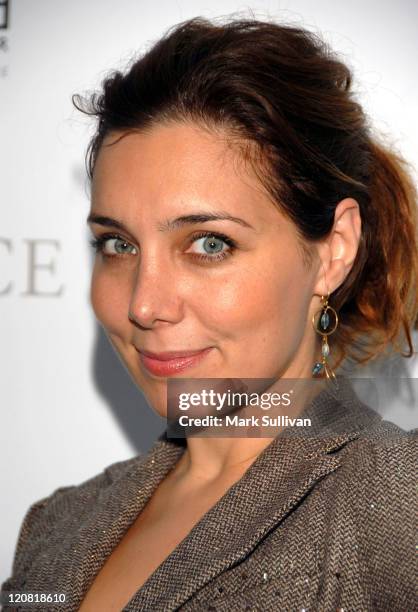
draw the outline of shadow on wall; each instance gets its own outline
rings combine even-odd
[[[128,372],[107,337],[101,326],[95,322],[96,336],[93,357],[93,379],[97,390],[111,410],[118,424],[137,453],[147,453],[156,439],[166,428],[166,420],[157,415],[148,404],[144,396],[132,380]],[[418,425],[416,421],[418,404],[418,379],[413,374],[413,360],[407,360],[396,354],[389,358],[377,360],[372,364],[359,369],[345,370],[344,374],[353,379],[353,385],[359,398],[386,419],[394,422],[407,430]],[[403,419],[397,416],[400,406],[406,407],[410,416],[404,414]]]
[[[96,331],[94,346],[92,368],[93,381],[98,392],[109,407],[125,435],[138,454],[148,452],[156,439],[166,427],[166,420],[155,413],[131,378],[109,341],[102,327],[96,321],[95,326]]]
[[[147,402],[144,396],[134,382],[107,337],[102,327],[96,321],[95,325],[96,333],[94,347],[92,368],[93,380],[97,390],[109,407],[126,437],[137,453],[147,453],[157,438],[166,429],[166,420],[157,415]],[[359,398],[386,419],[394,422],[401,427],[407,430],[418,426],[418,378],[413,376],[416,369],[416,359],[407,359],[395,354],[390,357],[378,360],[369,365],[358,368],[346,368],[340,372],[353,379],[353,386]],[[401,408],[406,408],[407,413],[402,413]]]
[[[409,413],[408,426],[417,427],[418,403],[418,352],[411,358],[404,358],[398,353],[393,352],[388,355],[377,359],[364,366],[355,365],[346,363],[341,369],[341,373],[353,379],[353,384],[358,396],[378,412],[383,418],[396,421],[396,415],[400,408],[405,408],[405,416]],[[412,337],[414,348],[418,345],[418,332],[413,332]],[[398,422],[399,426],[408,428],[406,423]]]

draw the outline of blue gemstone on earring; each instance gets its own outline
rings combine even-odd
[[[320,362],[316,362],[312,369],[312,374],[315,375],[319,373],[322,369],[323,368],[323,364]]]
[[[324,331],[325,330],[329,327],[329,317],[328,312],[324,312],[321,317],[320,322],[321,327]]]

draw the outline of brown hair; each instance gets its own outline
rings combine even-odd
[[[302,28],[250,19],[238,19],[220,24],[198,17],[174,26],[123,73],[116,70],[103,81],[103,90],[87,99],[75,95],[72,100],[79,110],[97,117],[98,125],[86,155],[88,174],[92,178],[97,155],[106,135],[113,131],[147,130],[157,123],[175,121],[194,121],[210,130],[223,131],[251,163],[275,204],[294,222],[303,242],[307,266],[311,261],[312,245],[327,236],[332,229],[336,205],[345,197],[354,197],[359,205],[362,222],[362,233],[356,259],[345,281],[331,294],[329,302],[339,313],[339,325],[331,338],[336,368],[346,356],[364,364],[383,351],[390,342],[400,351],[399,336],[404,332],[410,352],[402,355],[408,358],[414,354],[410,330],[416,324],[418,311],[418,248],[416,194],[407,163],[400,155],[390,151],[373,136],[365,114],[353,94],[351,72],[318,36]]]

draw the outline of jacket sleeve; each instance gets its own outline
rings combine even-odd
[[[96,475],[77,485],[64,486],[55,490],[49,495],[37,501],[31,505],[24,516],[19,531],[12,566],[12,576],[1,585],[1,590],[8,591],[15,589],[24,588],[26,573],[42,549],[48,536],[63,517],[69,513],[73,516],[75,507],[80,507],[79,500],[98,496],[103,489],[116,479],[137,459],[133,458],[112,464]]]
[[[357,508],[364,526],[369,528],[364,534],[368,550],[369,571],[374,577],[375,585],[373,599],[377,609],[382,609],[386,606],[393,610],[412,610],[416,604],[416,587],[417,569],[415,555],[417,528],[417,510],[418,506],[417,483],[418,447],[418,430],[416,429],[398,438],[394,437],[373,444],[372,469],[368,469],[362,499],[362,508]]]
[[[21,590],[25,588],[25,576],[26,568],[30,565],[34,552],[37,548],[36,543],[41,542],[43,534],[47,533],[48,529],[48,522],[45,522],[44,514],[50,503],[52,503],[56,497],[76,487],[68,486],[59,488],[49,495],[37,501],[30,506],[23,518],[19,531],[12,564],[12,575],[1,584],[0,590],[2,594],[2,603],[5,603],[4,598],[4,593]],[[10,608],[8,605],[7,610],[14,610],[17,608]]]
[[[15,573],[19,565],[19,560],[28,546],[31,540],[36,534],[38,535],[44,532],[46,525],[43,524],[44,511],[52,501],[64,492],[69,491],[75,488],[74,486],[68,486],[59,488],[49,495],[32,504],[27,511],[21,524],[16,545],[12,568],[12,573]]]
[[[346,609],[379,610],[400,612],[416,609],[416,562],[415,558],[417,493],[416,470],[418,455],[418,429],[410,432],[392,433],[360,440],[352,445],[340,470],[337,489],[329,504],[330,510],[327,536],[326,579],[323,586],[320,612],[341,608]],[[356,602],[362,602],[356,609]]]

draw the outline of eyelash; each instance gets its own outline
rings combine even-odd
[[[205,237],[214,237],[220,239],[228,245],[229,249],[213,255],[206,255],[199,253],[192,253],[191,255],[201,261],[210,262],[218,262],[233,254],[237,246],[235,241],[223,233],[211,231],[202,231],[192,235],[191,244],[192,244],[199,239]],[[94,248],[96,252],[100,252],[105,258],[123,257],[123,254],[113,255],[106,254],[104,251],[104,246],[108,239],[117,239],[129,244],[131,244],[121,236],[117,234],[104,234],[96,238],[92,238],[89,242],[92,248]]]

